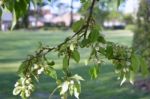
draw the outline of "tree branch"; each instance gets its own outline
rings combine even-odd
[[[87,25],[84,35],[85,39],[86,37],[86,36],[89,26],[93,12],[94,7],[96,0],[93,0],[91,5],[90,8],[89,15],[87,21]]]
[[[85,29],[85,31],[81,36],[81,37],[86,35],[88,30],[91,19],[93,13],[94,5],[96,1],[97,0],[93,0],[91,6],[90,5],[90,10],[89,15],[87,19],[86,25],[83,25],[75,34],[70,37],[66,38],[66,40],[63,40],[65,41],[61,43],[55,47],[43,47],[38,51],[37,51],[35,55],[31,55],[28,59],[23,62],[26,62],[31,63],[32,60],[38,57],[44,56],[49,53],[49,52],[54,50],[58,50],[65,44],[70,41]],[[28,71],[28,67],[29,67],[28,65],[27,70],[24,71]]]

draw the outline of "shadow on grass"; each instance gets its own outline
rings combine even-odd
[[[12,95],[12,91],[14,87],[14,85],[16,81],[18,78],[16,74],[12,72],[13,73],[0,73],[0,99],[20,99]]]
[[[118,81],[116,75],[114,75],[112,66],[110,65],[105,65],[101,67],[101,73],[98,79],[96,80],[90,80],[90,77],[88,73],[89,66],[84,67],[84,66],[71,69],[71,70],[73,73],[77,73],[83,77],[86,81],[83,81],[82,84],[82,92],[80,96],[80,99],[150,99],[150,94],[143,92],[134,88],[134,87],[127,83],[120,87],[120,81]],[[18,97],[16,97],[12,95],[12,91],[14,86],[15,81],[18,79],[17,75],[13,72],[11,73],[0,73],[0,99],[21,99]],[[31,99],[48,99],[48,97],[50,93],[56,86],[55,81],[52,79],[43,75],[41,75],[40,82],[35,86],[37,87],[35,92],[33,94]],[[54,95],[53,99],[60,99],[58,94],[60,93],[56,92]],[[60,76],[62,75],[62,71],[58,70],[58,75]],[[70,97],[67,99],[74,99],[76,98]]]

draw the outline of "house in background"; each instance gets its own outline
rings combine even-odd
[[[10,29],[12,21],[12,14],[9,12],[5,11],[2,13],[1,20],[1,30],[4,31],[8,31],[6,30]]]
[[[78,0],[73,0],[75,1],[73,6],[74,8],[75,9],[71,9],[70,4],[72,2],[68,2],[63,0],[58,0],[57,2],[55,1],[56,2],[46,3],[44,2],[42,6],[37,6],[35,7],[32,3],[30,4],[28,20],[29,24],[29,27],[33,28],[38,27],[42,27],[46,25],[51,26],[51,25],[58,26],[56,25],[61,26],[66,26],[66,27],[70,26],[71,20],[72,22],[71,17],[71,10],[73,10],[73,21],[75,21],[79,20],[82,16],[78,13],[77,13],[79,10],[81,6],[80,1]],[[11,26],[12,21],[13,17],[12,19],[12,15],[11,13],[7,11],[3,11],[3,13],[1,17],[1,30],[4,31],[8,31]],[[20,20],[21,21],[23,21],[21,17]]]
[[[72,20],[71,21],[71,16],[70,11],[66,11],[54,12],[54,8],[52,6],[48,5],[45,5],[37,9],[30,9],[29,18],[29,23],[30,27],[36,27],[51,26],[66,26],[66,27],[70,26],[70,24]],[[75,21],[80,20],[80,19],[82,16],[76,12],[77,13],[73,13],[73,21]],[[62,8],[65,9],[65,8],[66,7]]]
[[[55,1],[51,0],[53,1],[49,4],[48,3],[42,6],[41,9],[42,16],[41,19],[42,19],[44,24],[49,25],[47,24],[56,25],[62,26],[62,25],[67,27],[70,26],[71,22],[74,21],[72,22],[79,20],[80,20],[81,16],[82,17],[78,12],[81,6],[81,4],[79,0],[74,0],[72,7],[73,5],[73,9],[71,9],[71,0],[61,0]],[[71,14],[71,10],[72,12],[73,19],[72,21]]]
[[[60,25],[63,25],[67,27],[71,25],[70,24],[72,20],[71,21],[71,16],[70,12],[60,13],[62,14],[59,13],[55,14],[57,13],[52,13],[53,11],[53,9],[47,5],[45,7],[44,5],[41,9],[42,16],[41,19],[42,19],[44,24]],[[76,21],[81,19],[79,18],[83,17],[81,15],[77,13],[73,13],[73,21]]]

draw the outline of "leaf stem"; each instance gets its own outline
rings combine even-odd
[[[51,99],[52,98],[52,94],[53,96],[56,91],[57,91],[58,87],[56,87],[52,92],[50,95],[48,99]]]

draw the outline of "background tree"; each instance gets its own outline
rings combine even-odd
[[[97,7],[98,8],[93,10],[97,11],[95,14],[97,22],[100,22],[98,23],[103,24],[105,20],[106,21],[107,20],[108,21],[109,20],[113,21],[111,20],[117,20],[115,19],[122,21],[122,17],[123,17],[121,13],[121,12],[118,11],[118,9],[120,5],[117,6],[118,1],[116,0],[100,0],[100,2],[96,5]],[[123,3],[122,1],[121,3]]]
[[[141,0],[138,13],[137,14],[137,23],[135,33],[133,42],[133,46],[138,54],[144,56],[147,61],[147,62],[150,67],[150,0]]]

